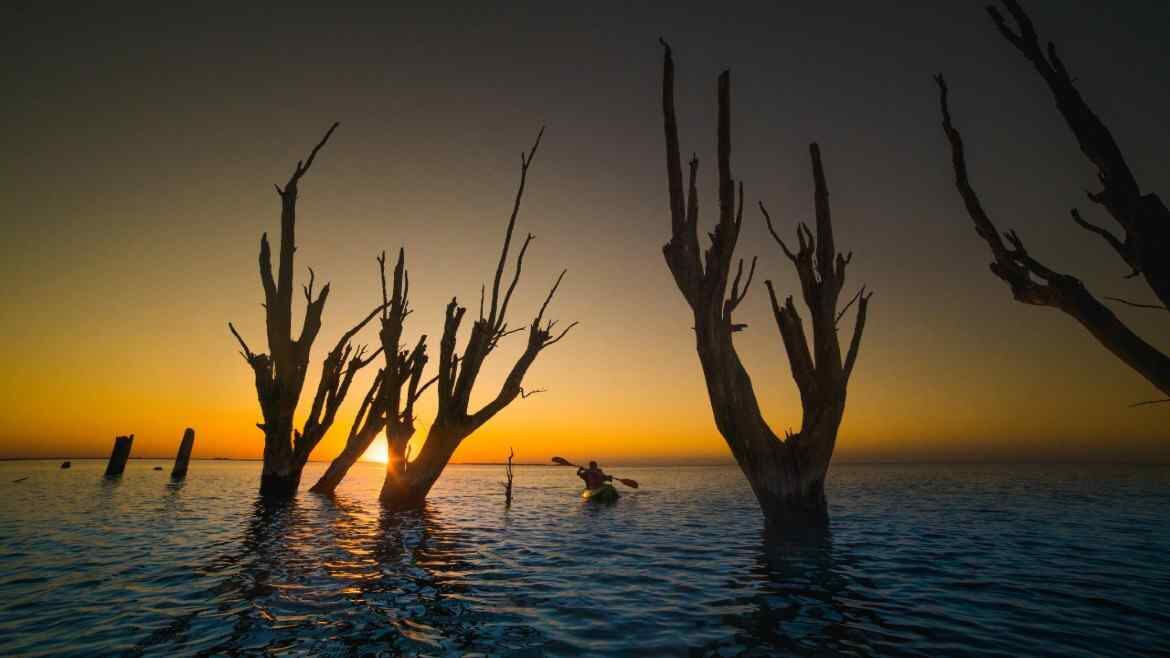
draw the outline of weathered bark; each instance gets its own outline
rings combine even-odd
[[[183,479],[187,473],[189,462],[195,438],[195,431],[191,428],[186,428],[183,436],[180,445],[171,475],[171,479]]]
[[[772,234],[796,269],[812,321],[813,347],[810,351],[801,320],[790,296],[780,305],[769,280],[767,285],[794,379],[801,394],[803,417],[800,431],[780,440],[762,417],[752,383],[734,348],[732,334],[747,327],[732,322],[732,312],[743,301],[755,272],[754,259],[745,281],[740,258],[728,297],[727,290],[733,257],[743,218],[742,182],[737,193],[730,169],[730,84],[728,71],[719,76],[718,161],[720,213],[718,223],[710,234],[711,245],[701,256],[698,238],[697,158],[690,160],[688,189],[684,196],[678,131],[674,103],[674,67],[670,47],[664,42],[663,106],[672,235],[662,252],[679,289],[693,311],[696,344],[716,424],[757,498],[770,529],[822,520],[826,514],[825,479],[845,407],[846,389],[859,349],[870,295],[861,290],[856,294],[857,312],[853,338],[843,362],[835,326],[852,301],[838,313],[837,303],[851,256],[836,253],[826,184],[817,144],[810,146],[815,185],[816,235],[802,223],[797,230],[799,248],[794,254],[773,230],[767,212],[760,206]]]
[[[254,371],[256,388],[264,422],[257,425],[265,434],[265,443],[260,492],[262,496],[289,497],[296,493],[304,466],[314,448],[331,426],[338,408],[344,399],[356,372],[369,363],[378,353],[364,359],[364,347],[353,348],[350,341],[382,308],[377,308],[342,337],[327,356],[309,416],[300,432],[294,428],[294,416],[304,384],[312,345],[322,326],[322,314],[331,287],[326,283],[314,299],[313,288],[315,277],[311,267],[309,284],[303,288],[307,306],[299,338],[292,337],[292,309],[296,206],[299,180],[309,171],[318,153],[338,126],[334,123],[306,160],[299,162],[284,188],[276,187],[281,203],[281,233],[278,271],[274,279],[267,235],[261,237],[259,267],[263,291],[269,354],[253,353],[231,323],[229,327],[241,347],[241,354]]]
[[[543,316],[565,273],[561,272],[538,313],[528,327],[528,341],[524,351],[513,366],[496,396],[476,412],[468,412],[472,391],[483,364],[502,338],[523,329],[508,330],[506,319],[508,306],[521,274],[524,255],[534,236],[529,234],[519,250],[512,279],[506,290],[500,287],[525,186],[527,171],[539,146],[542,130],[530,151],[522,156],[521,176],[491,290],[490,302],[485,315],[486,287],[481,293],[479,316],[472,326],[466,347],[460,356],[455,351],[458,330],[466,310],[453,298],[446,308],[437,375],[438,409],[423,446],[414,460],[408,460],[405,452],[408,435],[396,434],[394,427],[390,427],[390,459],[380,497],[384,505],[391,509],[415,508],[420,506],[461,442],[520,395],[524,376],[541,351],[564,337],[577,323],[572,323],[553,338],[554,321],[544,322]]]
[[[409,279],[405,266],[404,250],[400,249],[397,263],[394,269],[392,295],[387,297],[385,265],[385,252],[378,257],[383,297],[380,338],[386,366],[379,371],[354,420],[345,447],[310,491],[331,495],[350,469],[385,428],[387,434],[392,462],[397,452],[399,459],[414,431],[413,405],[433,381],[420,385],[423,370],[428,359],[425,344],[426,336],[422,336],[412,351],[402,349],[401,338],[406,317],[409,313]]]
[[[1086,221],[1075,208],[1070,211],[1074,224],[1102,238],[1132,271],[1127,277],[1142,276],[1161,303],[1157,306],[1118,301],[1129,305],[1166,310],[1170,307],[1170,212],[1156,194],[1143,192],[1109,130],[1084,101],[1052,42],[1042,51],[1033,24],[1016,0],[1003,0],[1018,29],[1013,30],[995,6],[987,8],[1002,36],[1033,64],[1052,92],[1056,105],[1089,161],[1097,168],[1102,191],[1088,194],[1089,200],[1102,206],[1125,233],[1120,239],[1109,230]],[[1001,235],[986,212],[969,180],[962,137],[953,124],[948,104],[948,88],[942,75],[936,76],[944,131],[950,144],[956,185],[978,234],[986,241],[995,259],[990,268],[995,275],[1009,284],[1015,299],[1021,303],[1057,308],[1080,323],[1109,351],[1165,394],[1170,394],[1170,357],[1140,338],[1074,276],[1054,271],[1032,257],[1014,230]]]
[[[105,473],[107,477],[119,476],[123,473],[131,451],[134,434],[126,436],[117,436],[109,459]]]

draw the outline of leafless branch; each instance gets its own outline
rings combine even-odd
[[[1170,398],[1165,398],[1167,399],[1162,399],[1145,401],[1136,403],[1130,405],[1130,408],[1134,408],[1142,406],[1151,405],[1157,404],[1170,403]]]
[[[335,130],[339,126],[339,122],[335,122],[328,130],[321,140],[312,150],[306,161],[298,161],[294,172],[283,190],[277,185],[276,190],[282,197],[291,190],[295,193],[298,181],[308,172],[321,148],[326,144]]]
[[[796,260],[796,255],[791,251],[780,237],[774,228],[770,215],[762,202],[759,202],[759,207],[765,219],[767,228],[774,239],[781,248],[784,253],[794,264]]]
[[[233,324],[229,321],[228,325],[231,332],[236,338],[242,349],[242,355],[249,364],[251,364],[255,358],[255,355],[249,348],[242,337],[235,328]]]
[[[539,132],[530,151],[526,154],[522,153],[521,158],[521,175],[512,211],[506,231],[505,240],[494,278],[489,319],[489,324],[494,325],[497,321],[497,308],[499,300],[499,290],[517,217],[525,188],[527,172],[538,148],[545,129],[543,126]],[[531,235],[525,245],[531,240]]]
[[[1134,302],[1117,297],[1105,296],[1104,299],[1114,301],[1134,307],[1139,308],[1152,309],[1165,311],[1170,310],[1163,306],[1155,304],[1149,304]]]
[[[865,292],[865,286],[863,285],[838,313],[835,318],[834,324],[838,323],[848,310],[859,298]]]

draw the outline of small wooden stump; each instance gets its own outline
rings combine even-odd
[[[124,471],[127,461],[129,457],[134,436],[133,434],[128,436],[120,436],[116,437],[114,446],[107,467],[105,474],[108,477],[121,475]]]
[[[195,431],[191,428],[186,428],[182,438],[171,476],[172,479],[183,479],[186,475],[195,437]]]

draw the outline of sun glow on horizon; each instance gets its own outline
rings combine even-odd
[[[361,461],[381,463],[384,464],[389,462],[388,448],[385,441],[377,440],[373,442],[360,459]]]

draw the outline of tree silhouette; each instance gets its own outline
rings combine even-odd
[[[380,336],[385,365],[377,374],[354,419],[344,448],[311,490],[318,493],[332,494],[349,470],[365,452],[382,431],[386,430],[389,447],[389,468],[406,461],[406,445],[414,433],[414,404],[437,379],[421,384],[422,373],[427,362],[425,335],[421,337],[413,349],[405,350],[400,345],[406,316],[411,313],[409,306],[409,277],[406,270],[404,249],[400,249],[393,274],[392,293],[387,293],[384,251],[378,258],[383,300]]]
[[[1124,232],[1123,239],[1105,228],[1086,221],[1075,207],[1069,212],[1075,224],[1102,238],[1131,270],[1129,277],[1141,276],[1160,301],[1158,305],[1129,302],[1114,298],[1105,298],[1130,305],[1165,310],[1170,306],[1170,212],[1156,194],[1143,192],[1108,128],[1085,103],[1052,41],[1042,50],[1033,23],[1016,0],[1003,0],[1004,6],[1016,24],[1014,30],[996,7],[990,5],[987,10],[1002,36],[1034,66],[1049,87],[1058,108],[1085,155],[1097,168],[1102,191],[1087,193],[1090,201],[1103,207]],[[956,186],[977,232],[987,243],[993,255],[990,271],[1008,284],[1017,302],[1056,308],[1078,321],[1108,350],[1161,391],[1170,396],[1170,357],[1142,339],[1091,293],[1077,277],[1050,269],[1030,254],[1015,230],[1000,234],[981,203],[969,179],[962,136],[952,123],[946,80],[940,75],[935,77],[939,90],[943,129],[950,143]]]
[[[294,429],[294,416],[304,384],[312,345],[322,327],[322,315],[331,286],[325,284],[314,299],[315,274],[310,267],[310,282],[302,288],[307,303],[300,337],[292,338],[292,310],[296,207],[299,183],[339,124],[334,123],[304,161],[299,162],[284,188],[275,186],[281,201],[281,223],[279,269],[274,279],[267,233],[260,238],[259,267],[265,300],[264,304],[269,353],[254,353],[231,322],[228,327],[239,343],[242,355],[254,372],[255,384],[264,422],[257,425],[264,433],[265,443],[260,493],[269,497],[292,497],[298,488],[303,468],[313,450],[331,426],[357,372],[370,363],[378,352],[365,357],[365,347],[353,347],[352,339],[383,307],[376,308],[342,336],[326,357],[308,417],[301,430]]]
[[[763,204],[759,205],[771,233],[797,271],[812,323],[813,343],[810,351],[802,321],[790,296],[781,305],[770,281],[766,282],[776,320],[801,397],[803,417],[800,431],[777,438],[762,416],[750,379],[737,354],[731,336],[746,327],[732,321],[732,312],[743,301],[756,269],[754,258],[745,281],[740,258],[728,297],[727,288],[743,215],[742,182],[737,188],[730,171],[730,80],[726,70],[718,79],[718,142],[719,220],[710,235],[711,246],[701,254],[698,239],[697,157],[690,161],[688,189],[684,197],[677,122],[674,104],[674,66],[670,47],[664,42],[663,104],[672,235],[662,251],[679,289],[693,311],[696,345],[716,423],[757,497],[769,529],[775,530],[825,519],[825,479],[845,407],[846,388],[858,354],[870,296],[862,289],[838,312],[837,304],[851,256],[836,253],[827,188],[818,145],[809,146],[815,183],[816,234],[802,223],[797,229],[797,251],[792,251],[774,230]],[[855,329],[844,361],[837,337],[837,322],[855,301],[857,306]]]
[[[544,322],[544,315],[566,272],[561,272],[536,316],[528,326],[528,342],[495,397],[475,412],[468,411],[472,392],[483,365],[502,339],[526,328],[508,329],[507,315],[533,235],[529,232],[516,256],[515,270],[506,289],[502,285],[528,171],[545,131],[540,130],[530,152],[521,154],[521,176],[488,300],[486,285],[481,289],[480,312],[461,355],[454,350],[465,309],[454,298],[447,305],[439,348],[439,373],[422,384],[422,372],[427,364],[426,336],[422,336],[412,350],[402,348],[401,338],[409,308],[409,278],[405,264],[405,252],[399,249],[391,290],[387,295],[385,253],[378,260],[381,277],[381,354],[385,355],[385,367],[379,371],[355,418],[344,448],[311,491],[331,493],[382,430],[386,431],[389,458],[380,499],[392,509],[419,507],[461,442],[518,397],[532,396],[536,391],[523,392],[524,376],[541,351],[564,338],[577,323],[573,322],[555,335],[556,321]],[[414,403],[434,384],[438,390],[439,406],[425,442],[415,459],[408,459],[407,446],[414,434]]]
[[[527,343],[496,395],[477,411],[469,411],[471,395],[484,362],[495,349],[501,339],[525,328],[509,329],[506,319],[509,305],[521,274],[524,256],[534,236],[528,233],[518,252],[512,279],[506,288],[501,287],[529,169],[541,141],[542,128],[529,152],[522,155],[520,180],[490,292],[490,299],[486,295],[486,286],[482,288],[478,318],[472,325],[469,338],[461,355],[456,352],[457,335],[466,310],[453,298],[446,306],[443,331],[440,342],[437,381],[438,406],[435,419],[416,458],[408,461],[405,454],[405,446],[413,427],[409,410],[400,416],[401,431],[396,439],[392,426],[390,434],[390,458],[380,498],[388,508],[397,509],[419,507],[461,442],[521,395],[524,376],[539,354],[546,348],[561,340],[577,323],[573,322],[554,336],[555,321],[544,321],[544,315],[566,272],[561,272],[534,318],[527,326]],[[391,349],[383,331],[383,349]]]

